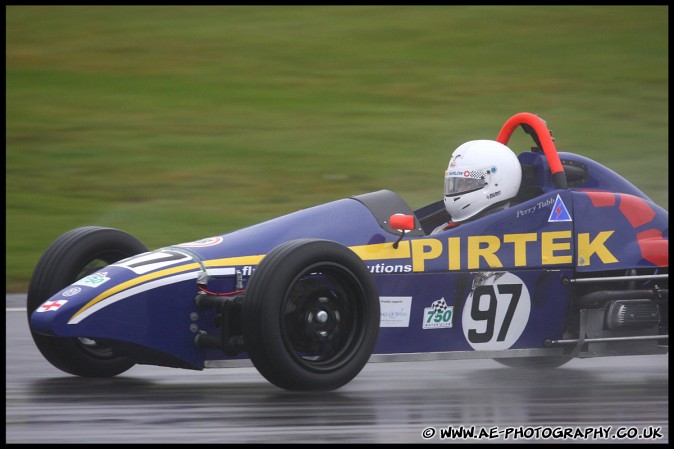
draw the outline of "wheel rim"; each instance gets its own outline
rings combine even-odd
[[[88,355],[88,356],[101,359],[111,359],[116,357],[116,356],[112,348],[97,341],[92,339],[78,337],[73,340],[76,341],[77,346],[80,350]]]
[[[365,332],[364,323],[367,302],[363,287],[351,271],[341,266],[332,264],[322,264],[309,267],[296,277],[290,285],[282,303],[282,313],[281,328],[283,341],[297,364],[314,371],[328,371],[336,369],[349,361],[357,350]]]

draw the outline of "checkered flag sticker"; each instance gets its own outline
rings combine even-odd
[[[468,177],[478,179],[483,179],[491,172],[488,170],[471,170]]]
[[[448,306],[445,301],[444,297],[432,303],[431,307],[437,312],[438,312],[442,313],[448,309]]]
[[[423,322],[422,329],[434,329],[449,328],[453,327],[453,306],[448,306],[444,298],[444,297],[431,303],[430,307],[424,308]]]

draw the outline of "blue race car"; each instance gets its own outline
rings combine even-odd
[[[442,200],[413,211],[397,193],[383,190],[336,200],[229,233],[149,251],[138,239],[118,229],[82,226],[57,238],[38,261],[28,289],[27,308],[32,337],[44,357],[56,368],[76,376],[103,377],[119,375],[137,363],[189,369],[254,365],[270,383],[287,390],[334,390],[350,382],[369,361],[490,358],[508,366],[546,368],[561,365],[573,358],[668,353],[668,213],[617,173],[581,155],[557,152],[545,122],[533,114],[519,113],[505,122],[496,140],[505,145],[519,126],[532,137],[536,146],[518,155],[523,180],[511,207],[441,232],[432,231],[450,219]]]

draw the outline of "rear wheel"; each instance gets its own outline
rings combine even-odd
[[[27,311],[29,323],[32,314],[42,303],[67,286],[88,275],[108,265],[128,257],[145,252],[147,248],[137,239],[129,234],[113,228],[93,227],[82,227],[67,232],[55,240],[47,249],[36,265],[29,286],[27,298]],[[117,354],[110,347],[87,338],[68,338],[43,335],[31,331],[33,339],[43,356],[55,367],[70,374],[86,377],[111,377],[126,371],[135,364],[132,360]]]
[[[380,314],[379,298],[376,286],[363,261],[349,249],[335,242],[312,239],[302,239],[287,242],[278,246],[264,258],[250,279],[243,304],[243,333],[244,345],[254,365],[265,378],[280,388],[291,390],[332,390],[343,386],[355,377],[368,361],[378,337]]]

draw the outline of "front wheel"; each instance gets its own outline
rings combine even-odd
[[[36,265],[29,286],[27,298],[27,311],[29,323],[32,313],[45,301],[62,289],[82,278],[108,265],[128,257],[146,252],[147,248],[136,238],[120,230],[100,227],[82,227],[67,232],[58,238],[49,246]],[[55,367],[70,374],[86,377],[109,377],[117,375],[131,368],[135,363],[128,358],[117,354],[113,349],[94,340],[83,338],[69,338],[49,336],[36,333],[31,330],[33,340],[44,357]]]
[[[380,306],[377,288],[365,264],[353,251],[335,242],[313,239],[301,239],[283,243],[270,252],[260,263],[249,282],[242,308],[243,321],[242,326],[244,345],[253,364],[266,379],[280,388],[291,390],[333,390],[345,385],[357,375],[368,361],[378,337],[380,317]]]

